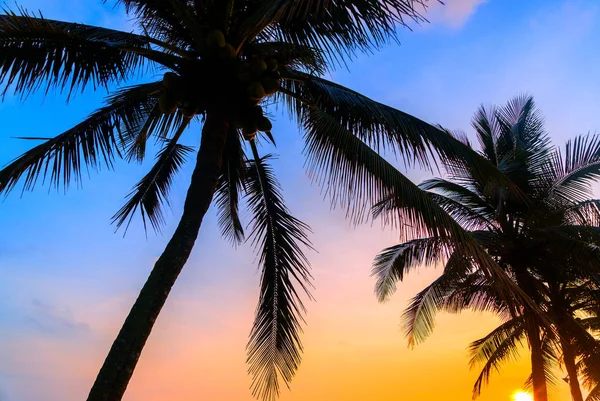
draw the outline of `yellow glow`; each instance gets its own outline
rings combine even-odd
[[[517,391],[513,396],[513,401],[533,401],[533,397],[530,393],[522,391]]]

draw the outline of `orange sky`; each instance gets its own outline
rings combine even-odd
[[[356,232],[343,224],[328,224],[341,218],[341,213],[336,212],[315,226],[315,244],[329,237],[329,245],[312,255],[317,301],[309,303],[308,327],[303,337],[306,350],[302,365],[290,391],[283,390],[281,401],[324,400],[364,401],[419,400],[468,400],[476,372],[468,369],[466,350],[468,342],[485,334],[496,322],[491,316],[467,314],[442,316],[432,338],[413,350],[408,349],[399,325],[399,315],[407,299],[436,275],[435,271],[423,271],[413,275],[399,287],[399,294],[386,304],[378,304],[372,292],[373,280],[368,277],[368,267],[375,252],[395,241],[393,235],[378,228],[361,227]],[[212,282],[209,294],[179,285],[159,319],[126,395],[125,401],[162,401],[168,399],[183,401],[250,401],[249,382],[244,361],[244,347],[255,303],[255,294],[239,288],[253,288],[255,282],[241,283],[224,277]],[[83,399],[106,351],[135,294],[98,304],[87,304],[86,296],[75,291],[68,296],[81,301],[69,312],[73,321],[85,320],[99,336],[87,340],[69,339],[42,340],[40,336],[22,338],[13,350],[22,365],[14,367],[44,381],[40,383],[50,393],[66,392],[70,399]],[[492,385],[485,390],[480,401],[508,401],[527,376],[528,365],[525,351],[520,362],[509,365],[493,378]],[[193,261],[182,275],[182,281],[193,282],[205,278],[199,263]],[[564,384],[553,392],[552,400],[569,400],[567,389]],[[234,275],[241,274],[245,267],[223,266]]]

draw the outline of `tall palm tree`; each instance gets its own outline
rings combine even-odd
[[[134,187],[122,208],[113,217],[117,226],[127,226],[137,212],[156,230],[164,221],[161,207],[167,200],[171,182],[183,163],[196,152],[195,163],[180,222],[157,262],[118,334],[88,396],[88,401],[120,401],[155,321],[190,254],[206,212],[213,200],[219,210],[222,234],[234,242],[245,240],[244,226],[239,217],[239,198],[245,195],[251,214],[249,236],[259,249],[262,271],[260,296],[247,354],[254,396],[270,401],[278,395],[281,379],[287,386],[299,365],[302,347],[299,336],[304,313],[300,293],[310,288],[310,273],[304,251],[309,245],[307,226],[292,216],[286,207],[267,155],[260,156],[258,144],[275,144],[276,135],[263,107],[279,103],[286,105],[303,130],[309,169],[329,193],[333,202],[344,205],[355,222],[364,220],[372,203],[394,192],[406,208],[401,217],[412,226],[411,233],[444,237],[471,253],[498,283],[505,283],[503,296],[524,298],[500,269],[444,211],[376,152],[384,148],[426,165],[430,150],[443,159],[461,157],[478,166],[478,175],[495,174],[488,162],[444,132],[416,118],[376,102],[353,91],[322,78],[325,72],[358,52],[370,51],[395,38],[396,27],[409,20],[424,21],[416,8],[422,0],[347,0],[334,2],[313,0],[118,0],[136,24],[136,34],[74,23],[49,20],[20,9],[18,13],[7,10],[0,18],[0,83],[19,96],[54,87],[72,94],[83,88],[113,88],[146,71],[163,73],[162,79],[123,87],[107,95],[106,104],[72,128],[31,149],[0,170],[0,193],[8,193],[21,181],[25,190],[33,189],[41,176],[56,186],[79,182],[82,168],[112,165],[119,157],[131,162],[145,159],[148,140],[162,144],[154,166]],[[195,120],[203,123],[199,150],[178,143]]]
[[[600,271],[600,231],[597,227],[599,201],[592,198],[591,183],[600,176],[600,135],[581,136],[568,142],[564,153],[552,146],[543,126],[543,119],[536,110],[532,97],[522,96],[512,100],[505,107],[486,109],[481,106],[472,120],[481,148],[479,152],[520,189],[521,197],[513,197],[504,187],[474,174],[474,167],[468,164],[444,163],[450,179],[437,178],[425,181],[420,186],[472,236],[534,302],[539,305],[547,318],[545,323],[526,306],[500,299],[496,285],[479,272],[478,262],[437,238],[417,238],[385,250],[375,259],[373,272],[377,277],[376,293],[383,302],[395,289],[395,283],[414,267],[423,264],[445,263],[444,272],[438,279],[415,297],[404,313],[410,344],[424,340],[433,330],[435,313],[439,310],[456,312],[466,308],[492,311],[504,317],[504,324],[474,346],[474,356],[482,355],[487,362],[475,388],[476,393],[495,365],[489,346],[498,348],[494,358],[504,362],[518,338],[526,337],[531,351],[532,381],[535,401],[545,401],[547,397],[546,381],[549,363],[553,359],[552,346],[557,344],[550,322],[565,330],[557,337],[570,340],[580,328],[575,327],[573,314],[566,307],[560,308],[562,286],[576,279],[598,284],[597,275]],[[375,213],[380,214],[402,208],[394,197],[389,197],[376,206]],[[471,146],[465,136],[460,136],[467,146]]]

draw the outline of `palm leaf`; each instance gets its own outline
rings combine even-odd
[[[185,162],[186,154],[194,149],[177,143],[181,135],[189,123],[190,119],[185,119],[173,139],[167,141],[163,149],[158,153],[156,162],[149,172],[138,182],[128,196],[127,203],[111,218],[119,229],[125,222],[127,229],[135,213],[139,209],[146,229],[146,218],[155,230],[159,231],[165,221],[162,206],[168,203],[168,196],[174,176]]]
[[[420,188],[429,192],[430,196],[463,227],[468,230],[480,229],[486,227],[494,227],[495,209],[484,197],[479,195],[476,191],[469,188],[441,178],[433,178],[425,181],[418,185]]]
[[[247,360],[249,364],[249,372],[252,376],[252,393],[262,400],[273,401],[280,392],[279,379],[287,385],[292,380],[301,358],[302,345],[299,337],[305,309],[295,284],[308,295],[311,277],[308,268],[308,262],[301,248],[310,246],[306,233],[310,229],[306,225],[290,215],[283,202],[279,186],[267,161],[271,156],[259,157],[255,146],[252,141],[253,159],[249,165],[247,173],[247,199],[253,217],[251,222],[253,243],[261,249],[260,262],[262,269],[260,296],[255,319],[247,347]]]
[[[477,398],[481,392],[482,386],[488,384],[492,371],[499,371],[501,365],[507,361],[514,360],[519,356],[518,350],[525,336],[525,331],[522,318],[515,318],[504,323],[482,338],[471,343],[469,350],[472,368],[479,363],[483,362],[484,364],[473,388],[473,399]]]
[[[22,10],[22,16],[4,9],[5,15],[0,15],[0,84],[5,85],[5,92],[12,87],[17,94],[26,95],[35,91],[45,84],[48,90],[52,87],[72,91],[90,84],[95,88],[128,79],[136,68],[143,64],[143,56],[123,49],[123,47],[136,48],[142,51],[149,51],[149,44],[143,37],[128,33],[102,28],[79,24],[49,20],[31,15]]]
[[[154,38],[178,47],[189,45],[194,42],[193,36],[191,34],[189,28],[172,2],[167,0],[117,0],[117,3],[124,4],[126,12],[132,16],[139,26],[141,30]],[[199,24],[191,24],[193,28]]]
[[[259,0],[250,6],[243,18],[239,31],[244,43],[250,41],[262,32],[286,42],[317,48],[333,60],[353,55],[355,51],[368,52],[388,41],[396,39],[396,29],[398,25],[406,25],[406,19],[417,21],[425,21],[414,6],[425,3],[420,0],[345,0],[336,2],[316,0],[284,0],[275,2],[266,0]]]
[[[244,232],[239,215],[239,197],[244,185],[246,162],[245,157],[237,130],[230,129],[224,154],[222,173],[219,178],[217,189],[215,195],[215,203],[218,209],[219,214],[219,218],[218,222],[223,236],[234,244],[240,244],[244,239]]]
[[[447,253],[448,249],[439,238],[424,238],[410,241],[384,249],[381,253],[377,255],[373,263],[372,274],[377,279],[375,287],[376,295],[381,303],[386,300],[396,291],[396,281],[402,281],[405,275],[412,269],[421,265],[426,266],[442,262],[448,257]]]
[[[115,155],[119,155],[118,146],[118,139],[136,131],[140,128],[156,102],[155,94],[160,90],[160,83],[150,83],[124,89],[109,97],[106,105],[72,128],[26,152],[0,171],[0,192],[8,192],[13,189],[21,177],[25,177],[24,190],[32,190],[39,176],[50,179],[53,185],[58,186],[61,182],[67,187],[73,178],[79,182],[81,178],[81,170],[85,165],[97,168],[102,164],[111,168]]]
[[[590,197],[592,192],[591,184],[600,177],[600,135],[589,135],[579,136],[572,140],[568,141],[565,147],[564,166],[559,166],[560,170],[559,175],[554,182],[551,190],[559,196],[570,201],[583,201]]]
[[[590,199],[568,206],[564,212],[568,224],[581,225],[600,226],[600,199]]]
[[[404,157],[404,161],[429,166],[432,153],[440,157],[447,168],[463,170],[465,166],[473,166],[470,172],[477,180],[499,185],[518,199],[525,199],[519,189],[512,184],[504,174],[488,161],[464,143],[454,137],[449,131],[435,127],[410,115],[377,102],[347,88],[317,77],[296,71],[288,71],[283,77],[281,92],[291,111],[304,123],[315,108],[326,114],[339,125],[353,134],[378,152],[389,150],[394,154],[398,153]]]
[[[448,297],[471,268],[469,261],[463,255],[458,252],[454,252],[448,259],[444,268],[443,274],[412,298],[402,315],[402,319],[409,346],[413,346],[423,341],[432,333],[435,326],[435,317],[438,311],[442,310],[447,302]]]
[[[496,148],[495,141],[499,136],[498,129],[498,125],[495,118],[496,111],[495,107],[488,111],[484,106],[480,106],[471,121],[471,123],[476,132],[481,149],[482,155],[494,165],[498,165],[498,161],[496,155]]]
[[[585,399],[585,401],[600,401],[600,385],[599,385],[597,386],[596,386],[590,391]]]

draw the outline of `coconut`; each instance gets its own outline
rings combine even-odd
[[[256,105],[249,109],[248,114],[249,118],[253,121],[257,121],[259,119],[263,116],[263,109],[260,105]]]
[[[276,71],[278,68],[278,63],[276,59],[272,58],[271,58],[266,61],[266,64],[269,71]]]
[[[225,47],[226,43],[224,33],[219,30],[213,30],[208,33],[207,38],[207,43],[209,46],[213,46],[221,48]]]
[[[177,101],[173,98],[167,93],[162,93],[160,97],[159,96],[158,105],[159,109],[162,113],[169,114],[173,114],[177,109]]]
[[[279,80],[281,78],[281,74],[279,70],[274,70],[276,71],[269,71],[267,75],[268,76],[276,80]]]
[[[258,119],[256,124],[259,131],[266,132],[270,131],[272,128],[272,124],[270,120],[266,117],[262,116],[262,117]]]
[[[250,71],[250,65],[248,62],[239,60],[236,64],[235,62],[235,71],[238,73],[249,73]]]
[[[250,62],[251,72],[257,77],[261,75],[267,70],[267,66],[266,62],[262,59],[256,58],[258,59],[254,59]]]
[[[247,141],[251,141],[256,137],[257,133],[257,131],[252,129],[244,128],[243,131],[243,136]]]
[[[237,81],[243,84],[249,84],[252,78],[250,74],[250,73],[245,72],[241,72],[237,74]]]
[[[236,50],[233,46],[229,44],[225,44],[225,46],[219,49],[218,54],[220,58],[227,59],[232,59],[236,58],[237,54]]]
[[[246,89],[246,93],[249,98],[254,100],[258,100],[262,99],[265,95],[265,90],[261,83],[256,81],[249,84]]]
[[[163,85],[167,88],[172,88],[176,87],[179,82],[180,84],[181,77],[177,74],[173,72],[166,72],[163,76]]]
[[[275,93],[280,87],[279,82],[271,77],[267,76],[263,76],[260,81],[265,91],[266,95],[271,95]]]

